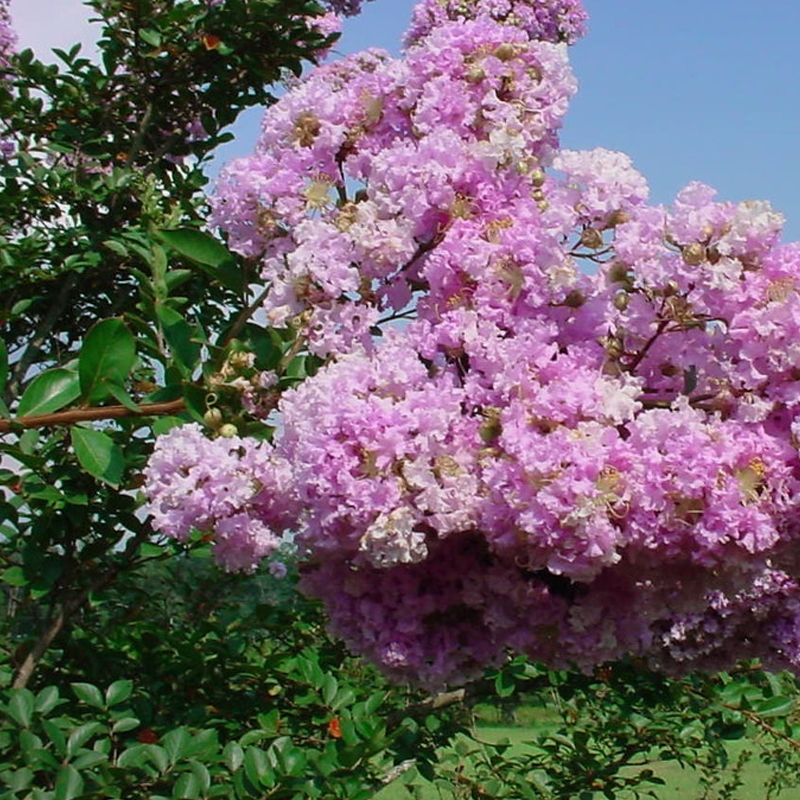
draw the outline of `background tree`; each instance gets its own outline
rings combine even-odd
[[[137,475],[150,448],[154,430],[170,427],[169,414],[184,414],[187,403],[202,417],[201,353],[218,363],[251,313],[251,267],[202,233],[207,165],[215,148],[231,136],[227,131],[242,109],[271,101],[270,87],[289,73],[297,74],[331,43],[321,5],[313,2],[165,2],[89,2],[101,26],[98,61],[83,57],[78,47],[57,52],[60,64],[43,64],[29,51],[7,56],[0,94],[4,146],[0,216],[3,347],[2,354],[4,485],[9,490],[3,506],[3,581],[10,648],[5,654],[18,686],[26,686],[41,655],[92,594],[141,558],[140,547],[151,534],[136,510]]]

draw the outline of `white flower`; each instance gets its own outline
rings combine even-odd
[[[428,551],[425,542],[425,533],[413,530],[416,521],[413,513],[407,508],[398,508],[388,514],[381,514],[362,536],[359,543],[359,550],[364,553],[371,564],[379,568],[387,568],[401,564],[417,563],[425,559]]]

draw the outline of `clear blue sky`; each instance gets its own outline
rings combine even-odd
[[[767,199],[787,216],[786,239],[800,239],[800,46],[796,38],[800,25],[800,3],[796,0],[762,0],[758,3],[718,0],[584,0],[590,15],[590,34],[572,49],[573,68],[581,84],[562,135],[565,146],[575,148],[605,147],[626,151],[649,180],[655,202],[668,202],[689,180],[701,180],[717,188],[722,199]],[[344,53],[375,45],[397,53],[414,0],[375,0],[367,4],[361,16],[348,21],[339,49]],[[239,129],[240,141],[227,151],[228,156],[249,151],[257,131],[257,115],[251,115]]]

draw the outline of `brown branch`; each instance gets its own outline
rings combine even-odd
[[[173,401],[141,405],[137,411],[123,405],[88,408],[79,408],[48,414],[0,420],[0,434],[11,432],[16,428],[36,428],[59,425],[70,425],[82,422],[118,419],[132,417],[161,416],[182,411],[186,408],[185,399],[181,398]]]
[[[669,324],[668,320],[661,320],[658,324],[656,331],[645,343],[641,349],[637,352],[630,364],[624,367],[630,374],[634,374],[635,371],[645,358],[655,343],[667,329]]]
[[[779,729],[769,724],[754,711],[746,710],[739,707],[734,704],[726,703],[720,703],[724,707],[739,712],[751,722],[764,731],[777,738],[782,740],[796,750],[800,750],[800,742]]]
[[[240,312],[232,326],[218,346],[225,347],[240,334],[249,320],[262,305],[272,287],[267,287],[254,299],[252,303]]]
[[[26,687],[32,676],[38,663],[53,641],[63,628],[67,617],[66,609],[61,609],[28,653],[17,671],[12,684],[12,689],[21,689]],[[82,594],[81,601],[88,595],[88,591]]]
[[[467,690],[463,688],[454,691],[442,692],[430,697],[423,701],[390,712],[387,717],[387,728],[391,730],[401,723],[404,718],[425,716],[433,711],[459,704],[463,704],[467,696]]]

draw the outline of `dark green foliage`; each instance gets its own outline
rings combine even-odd
[[[388,686],[373,669],[355,660],[326,635],[318,607],[294,592],[292,576],[279,581],[266,572],[248,577],[221,574],[201,550],[190,557],[170,549],[158,552],[148,545],[149,564],[139,573],[129,573],[104,592],[103,601],[88,607],[61,649],[52,649],[40,667],[38,693],[23,688],[3,692],[4,720],[0,725],[0,782],[10,787],[0,798],[155,797],[315,797],[370,798],[399,765],[412,758],[425,770],[459,725],[450,714],[442,714],[435,732],[405,717],[405,708],[423,696]]]
[[[314,29],[311,20],[323,10],[307,0],[229,0],[219,5],[200,0],[93,0],[88,3],[100,24],[99,61],[83,57],[78,47],[56,52],[59,64],[40,63],[29,50],[13,57],[7,80],[0,81],[0,138],[14,150],[0,158],[0,322],[4,334],[0,355],[0,450],[9,468],[0,474],[0,587],[3,591],[5,662],[12,665],[16,686],[26,686],[51,642],[74,634],[72,620],[89,600],[142,561],[140,548],[152,535],[138,511],[136,491],[156,434],[179,422],[204,419],[211,399],[224,398],[232,408],[225,420],[246,429],[247,421],[236,412],[237,391],[209,383],[237,349],[250,348],[255,328],[247,323],[257,307],[253,265],[240,261],[202,227],[206,212],[205,167],[242,109],[271,101],[271,87],[285,74],[298,74],[328,41]],[[291,338],[261,339],[250,372],[267,367],[296,371]]]

